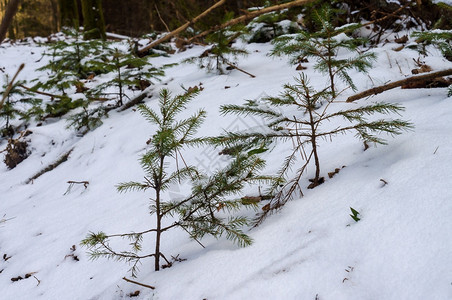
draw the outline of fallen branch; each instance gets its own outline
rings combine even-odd
[[[66,161],[73,150],[73,148],[72,148],[62,156],[55,162],[51,164],[27,180],[26,183],[27,184],[31,182],[47,172],[51,171],[57,167],[62,163]]]
[[[386,84],[381,86],[375,87],[354,95],[349,97],[345,102],[352,102],[362,98],[381,93],[387,90],[395,88],[403,85],[420,81],[428,80],[433,79],[440,77],[452,75],[452,69],[448,69],[440,71],[437,72],[429,73],[422,75],[414,76],[401,80]]]
[[[51,98],[64,99],[68,98],[68,96],[66,95],[59,95],[51,94],[46,92],[35,90],[32,88],[28,87],[24,85],[19,85],[19,86],[28,91],[41,95],[51,97]],[[94,97],[90,99],[94,101],[105,102],[110,100],[112,99],[104,98],[99,98],[101,97],[95,98]]]
[[[246,74],[253,78],[257,77],[256,76],[236,66],[228,62],[225,63],[230,67]]]
[[[72,188],[75,184],[83,184],[83,185],[86,190],[89,184],[89,181],[67,181],[67,182],[69,185],[68,189],[66,191],[63,195],[66,195],[70,193]]]
[[[177,35],[185,30],[191,25],[195,23],[207,15],[213,10],[218,7],[222,5],[227,1],[225,0],[221,0],[215,4],[196,17],[190,21],[187,22],[178,28],[167,34],[161,38],[155,41],[141,49],[137,50],[139,55],[144,55],[148,50],[168,40],[172,37]]]
[[[140,94],[133,99],[128,102],[121,107],[120,108],[118,111],[121,112],[126,110],[142,102],[147,96],[148,98],[148,93],[146,92],[144,92]]]
[[[62,99],[67,98],[67,96],[56,95],[40,91],[36,90],[35,90],[24,85],[18,85],[22,88],[28,91],[30,91],[34,93],[46,96],[53,98],[57,98]]]
[[[190,43],[194,40],[205,36],[215,31],[237,24],[254,18],[260,15],[271,12],[276,11],[282,10],[288,8],[299,6],[315,1],[313,0],[297,0],[290,2],[286,3],[272,6],[265,8],[249,12],[237,18],[231,20],[223,24],[215,26],[210,29],[203,32],[189,39],[188,42]]]
[[[138,285],[152,289],[156,289],[154,288],[156,287],[148,285],[134,281],[129,279],[125,277],[122,278],[122,279],[130,283],[136,284]]]
[[[23,69],[25,65],[22,63],[19,67],[16,73],[12,79],[9,83],[4,93],[3,94],[2,100],[0,102],[0,109],[2,109],[3,105],[3,104],[5,100],[8,96],[18,75]]]

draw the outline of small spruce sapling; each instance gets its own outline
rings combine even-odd
[[[205,50],[200,56],[186,59],[184,62],[189,63],[197,63],[200,68],[206,68],[208,72],[216,71],[219,74],[224,74],[226,69],[236,69],[250,75],[236,66],[237,58],[240,56],[246,56],[249,54],[245,49],[239,48],[233,46],[234,41],[244,33],[244,26],[239,27],[219,30],[209,35],[205,40],[211,45],[209,49]],[[224,20],[226,21],[233,16],[229,13]]]
[[[122,183],[117,186],[119,192],[153,190],[150,207],[150,213],[156,217],[155,227],[141,232],[135,232],[124,234],[107,235],[102,232],[89,234],[82,244],[90,249],[91,258],[95,259],[102,256],[132,263],[132,275],[136,276],[137,266],[141,259],[153,257],[155,272],[161,268],[160,259],[162,258],[170,265],[162,251],[161,246],[163,234],[172,229],[179,228],[189,233],[190,237],[197,240],[207,234],[215,237],[219,237],[225,234],[227,238],[243,246],[250,244],[252,240],[240,229],[249,222],[245,217],[230,216],[229,212],[238,210],[245,205],[255,205],[228,198],[240,193],[245,184],[269,180],[256,174],[263,167],[265,162],[253,155],[239,155],[226,167],[210,176],[204,175],[196,167],[187,165],[184,159],[182,169],[177,161],[182,158],[182,149],[189,146],[198,146],[205,143],[207,139],[194,137],[205,117],[205,111],[200,110],[187,119],[177,120],[177,115],[186,108],[187,103],[198,93],[195,91],[172,97],[168,90],[163,89],[160,93],[159,106],[160,110],[156,111],[144,105],[139,106],[139,111],[150,123],[158,127],[149,141],[149,149],[141,158],[140,162],[146,175],[143,182],[130,182]],[[172,185],[187,180],[192,184],[191,194],[184,198],[178,199],[168,199],[167,193]],[[116,252],[110,245],[110,240],[117,237],[130,239],[132,247],[131,251]],[[149,254],[141,255],[143,236],[147,234],[155,234],[155,250]],[[167,218],[174,218],[172,223],[162,221]]]
[[[0,95],[3,95],[8,87],[11,86],[3,104],[0,109],[0,119],[5,119],[5,124],[1,130],[1,136],[6,137],[11,137],[14,135],[15,131],[10,121],[17,118],[28,120],[34,115],[39,115],[42,111],[40,107],[41,101],[40,99],[34,97],[33,93],[20,87],[25,84],[25,81],[16,81],[11,83],[8,76],[5,76],[5,84],[2,86],[3,90]]]
[[[381,119],[373,121],[367,120],[366,116],[378,114],[400,113],[404,108],[396,104],[384,103],[376,103],[329,113],[329,108],[337,102],[328,88],[322,91],[316,91],[310,86],[306,76],[302,73],[294,85],[286,84],[283,93],[278,97],[267,97],[260,100],[249,101],[244,105],[226,105],[219,108],[223,114],[252,115],[261,117],[268,123],[262,129],[242,132],[229,132],[214,139],[217,144],[231,148],[239,148],[251,144],[291,140],[294,145],[290,153],[285,159],[277,175],[278,179],[275,183],[268,194],[276,194],[269,209],[265,210],[263,217],[269,211],[280,207],[293,197],[298,190],[302,196],[300,181],[309,163],[313,160],[315,167],[315,174],[308,188],[314,188],[325,180],[321,177],[320,158],[318,150],[318,145],[321,140],[330,140],[337,135],[355,131],[357,137],[365,141],[380,144],[386,144],[385,140],[377,135],[383,132],[392,135],[397,135],[413,127],[409,122],[398,119]],[[299,157],[306,162],[298,167],[294,176],[281,185]],[[343,118],[351,124],[339,126],[332,129],[324,125],[338,118]]]
[[[316,61],[314,68],[320,72],[329,76],[329,85],[332,97],[335,98],[337,94],[335,78],[338,77],[354,90],[357,89],[348,73],[349,70],[355,69],[361,72],[365,72],[371,67],[371,63],[376,57],[374,53],[359,53],[358,46],[365,44],[367,40],[364,38],[359,38],[351,36],[357,29],[361,28],[361,24],[349,24],[337,28],[333,26],[331,20],[334,15],[334,10],[328,6],[324,6],[319,10],[314,10],[312,18],[315,20],[319,30],[315,32],[302,31],[296,34],[287,35],[279,37],[274,40],[274,49],[271,55],[287,55],[292,56],[292,62],[298,62],[301,58],[310,57],[314,58]],[[346,50],[357,53],[356,55],[348,58],[338,59],[337,56],[340,50]]]
[[[111,87],[115,88],[117,92],[110,93],[118,96],[117,106],[122,106],[126,95],[125,91],[128,86],[134,87],[139,86],[141,81],[144,79],[149,80],[158,78],[164,75],[163,69],[154,67],[144,58],[137,57],[130,53],[121,51],[116,48],[108,50],[99,57],[94,60],[90,61],[89,65],[91,65],[105,73],[113,73],[114,77],[110,80],[99,85],[90,91],[94,95],[107,94],[106,90]]]
[[[81,33],[77,30],[72,28],[65,28],[63,31],[65,39],[56,41],[50,45],[46,55],[51,57],[49,63],[36,70],[47,72],[46,81],[36,80],[34,86],[30,89],[37,92],[42,90],[60,94],[53,96],[58,100],[48,102],[45,109],[46,117],[60,117],[73,109],[85,106],[85,102],[81,99],[74,99],[67,94],[82,92],[87,90],[83,85],[82,79],[86,79],[90,75],[98,74],[102,71],[87,63],[106,49],[107,42],[98,40],[91,40],[87,41],[83,40]]]
[[[82,135],[90,131],[95,129],[103,124],[102,119],[108,117],[108,111],[105,106],[101,105],[93,106],[95,107],[89,107],[92,101],[88,100],[83,100],[82,104],[80,107],[81,111],[73,114],[68,118],[68,128],[72,127]]]

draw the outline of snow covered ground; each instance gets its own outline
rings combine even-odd
[[[289,201],[281,211],[272,215],[261,225],[247,233],[255,240],[250,247],[238,248],[226,239],[203,239],[203,249],[183,231],[167,232],[162,240],[164,253],[187,260],[155,273],[152,260],[143,260],[137,281],[157,287],[153,290],[126,282],[121,278],[130,276],[128,264],[105,259],[91,261],[79,243],[90,232],[118,233],[144,230],[152,227],[155,221],[148,213],[148,195],[138,192],[119,194],[114,186],[120,182],[142,179],[143,173],[138,162],[153,129],[136,110],[130,109],[123,112],[112,111],[102,126],[82,137],[67,127],[65,118],[48,122],[38,127],[35,121],[27,128],[33,132],[27,139],[33,151],[28,158],[12,170],[0,163],[0,299],[10,300],[23,299],[129,299],[131,293],[140,290],[139,296],[132,299],[248,299],[316,299],[323,300],[378,299],[443,300],[452,299],[452,98],[448,98],[446,89],[397,89],[367,99],[337,105],[347,108],[371,101],[385,101],[406,106],[402,118],[412,121],[416,128],[395,138],[388,137],[388,146],[372,147],[364,152],[362,143],[350,135],[336,137],[332,142],[322,141],[319,148],[323,175],[345,165],[341,172],[313,190],[304,189],[305,197]],[[209,115],[200,132],[204,136],[220,134],[223,129],[252,127],[261,123],[259,119],[220,115],[218,108],[224,104],[241,104],[246,100],[280,93],[284,83],[294,83],[293,77],[299,73],[286,57],[274,58],[267,55],[272,48],[271,44],[251,44],[246,46],[251,55],[239,60],[239,66],[257,77],[252,78],[236,70],[226,75],[208,74],[194,65],[180,64],[169,69],[160,83],[151,87],[153,96],[145,100],[147,105],[156,109],[158,91],[164,87],[176,94],[201,83],[204,89],[180,117],[185,117],[202,107]],[[359,91],[409,76],[419,54],[412,50],[392,51],[400,45],[389,43],[375,50],[379,57],[368,76],[351,72]],[[23,62],[26,66],[19,79],[30,79],[44,75],[33,70],[45,63],[41,58],[43,47],[24,45],[1,45],[0,50],[0,65],[11,76]],[[209,149],[187,150],[184,158],[208,169],[221,163],[221,158]],[[266,173],[276,172],[290,145],[282,144],[263,156],[268,162]],[[150,60],[156,66],[176,62],[203,52],[204,48],[197,46],[184,52]],[[450,68],[452,64],[432,48],[429,56],[420,58],[435,70]],[[28,184],[26,180],[56,160],[72,148],[68,161]],[[324,88],[328,81],[324,76],[315,72],[310,61],[305,71],[315,88]],[[350,206],[360,212],[361,221],[355,223],[350,216]],[[314,171],[312,165],[300,184],[305,188]],[[89,181],[89,186],[74,185],[70,191],[68,181]],[[144,241],[144,252],[152,252],[153,241]],[[174,195],[185,192],[182,186],[169,191]],[[12,278],[27,274],[29,278],[12,282]],[[0,151],[6,147],[6,140],[0,140]],[[354,93],[348,90],[341,97],[345,98]]]

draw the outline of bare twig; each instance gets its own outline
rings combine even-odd
[[[170,32],[170,30],[166,23],[162,18],[158,8],[156,4],[154,5],[158,16],[160,20],[165,27],[168,32]]]
[[[2,109],[3,105],[5,100],[8,96],[18,75],[23,69],[25,65],[25,64],[22,63],[19,67],[16,73],[12,79],[9,83],[4,93],[3,94],[2,99],[0,102],[0,109]]]
[[[89,184],[89,181],[69,181],[66,183],[73,184],[83,184],[86,189]]]
[[[147,96],[148,98],[148,92],[143,92],[128,102],[126,103],[122,106],[120,108],[118,111],[121,112],[126,110],[142,102]]]
[[[37,281],[37,283],[38,281],[37,286],[39,286],[41,282],[36,276],[33,276]]]
[[[155,288],[156,287],[148,285],[141,283],[140,283],[136,281],[131,280],[125,277],[122,278],[122,279],[130,283],[131,283],[142,286],[148,288],[152,289],[154,290]]]
[[[352,102],[368,96],[375,95],[383,92],[387,90],[402,86],[406,84],[421,81],[428,80],[440,77],[452,75],[452,69],[445,70],[429,73],[421,75],[409,77],[405,79],[386,84],[381,86],[375,87],[354,95],[349,97],[345,102]]]
[[[88,185],[89,185],[89,181],[68,181],[69,186],[67,190],[63,195],[67,195],[71,191],[72,187],[76,184],[83,184],[85,189],[87,189]]]
[[[73,148],[72,148],[62,156],[55,162],[51,164],[30,178],[26,181],[27,184],[31,182],[39,177],[45,173],[50,171],[54,169],[60,165],[62,163],[66,161],[73,150]]]
[[[3,223],[4,223],[15,218],[15,217],[10,218],[6,219],[6,217],[5,219],[6,213],[1,220],[0,218],[0,224]]]
[[[439,149],[439,146],[437,146],[433,154],[436,154],[438,149]]]
[[[178,223],[177,224],[191,236],[202,248],[205,248],[205,246],[197,239],[191,235],[191,234],[182,224]]]
[[[256,76],[236,66],[228,62],[225,63],[230,67],[246,74],[253,78],[257,77]]]

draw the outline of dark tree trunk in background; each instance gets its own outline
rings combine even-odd
[[[106,37],[105,24],[103,15],[102,4],[102,0],[82,0],[81,2],[82,6],[82,10],[84,22],[84,39],[105,39]]]
[[[78,9],[77,0],[58,0],[59,9],[60,15],[60,26],[63,27],[71,27],[78,28],[79,26],[79,16]]]
[[[11,24],[14,16],[17,12],[20,0],[10,0],[7,5],[6,8],[5,14],[0,25],[0,44],[5,39],[7,31]]]
[[[107,23],[107,31],[129,36],[138,36],[152,31],[151,26],[152,21],[150,15],[155,9],[152,0],[103,0],[103,9],[106,25]]]

